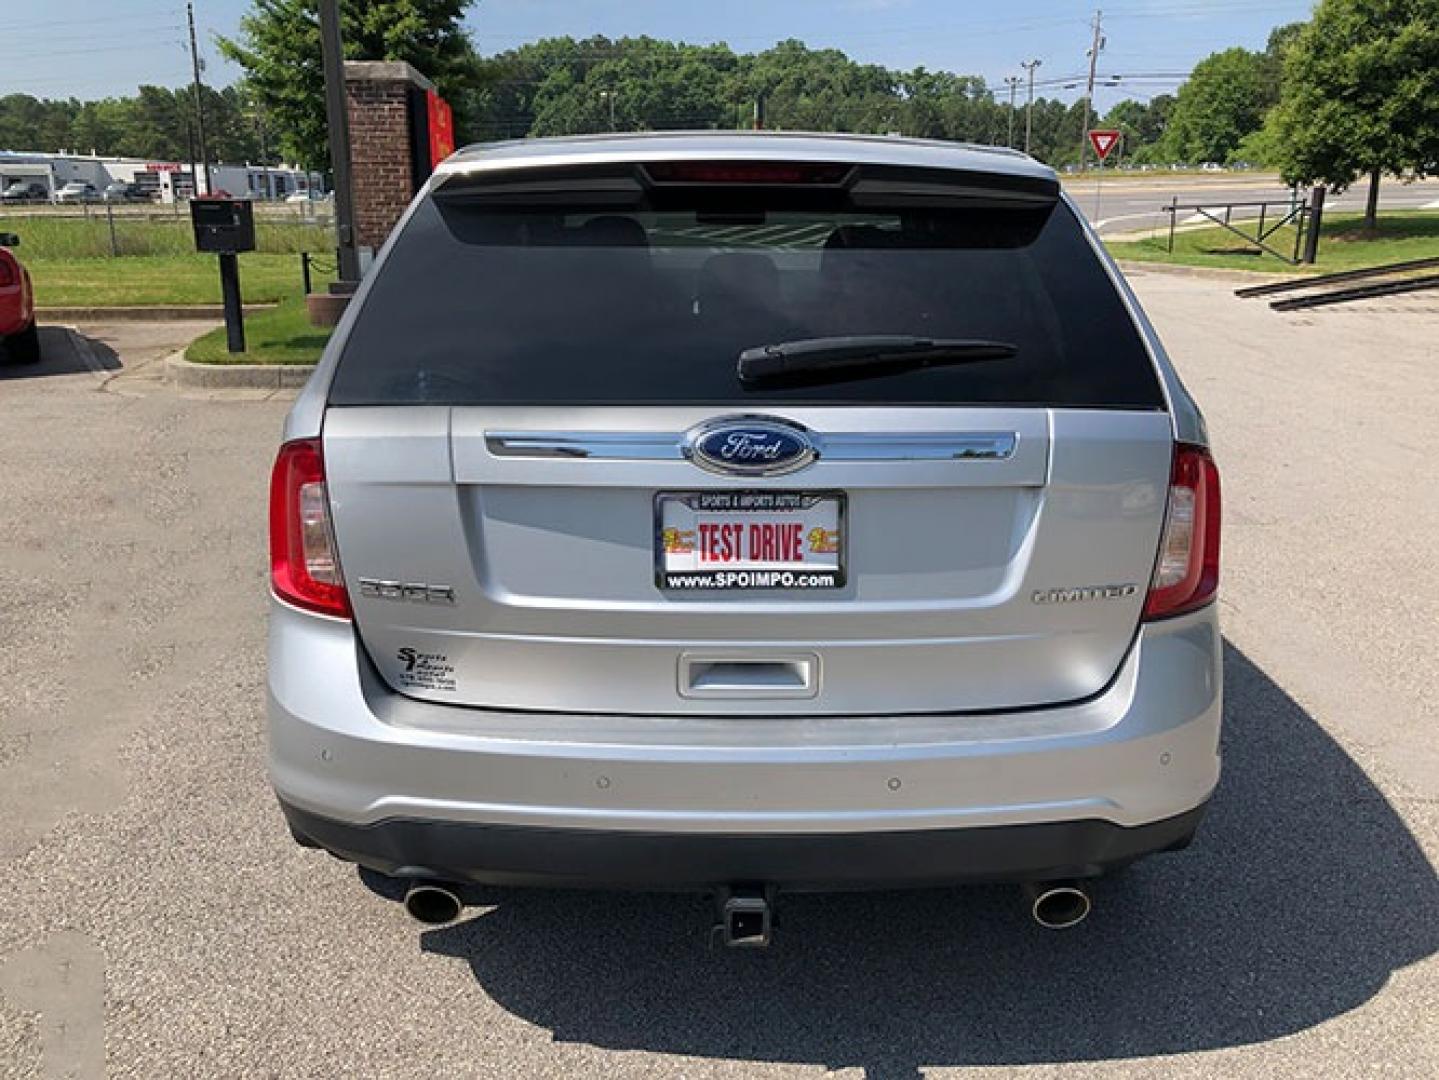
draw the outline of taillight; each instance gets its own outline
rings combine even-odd
[[[1219,580],[1221,506],[1219,473],[1207,450],[1201,447],[1182,444],[1177,447],[1173,464],[1168,506],[1158,562],[1146,602],[1144,617],[1150,619],[1169,617],[1195,610],[1212,601],[1216,594]]]
[[[789,184],[834,185],[844,180],[851,170],[850,166],[842,164],[814,163],[703,161],[652,162],[644,167],[652,181],[662,183],[785,185]]]
[[[332,528],[320,440],[298,440],[282,445],[272,473],[270,501],[270,535],[272,587],[277,595],[288,603],[327,615],[349,619],[352,612],[341,575]]]
[[[19,278],[12,259],[0,253],[0,288],[12,287],[18,283]]]

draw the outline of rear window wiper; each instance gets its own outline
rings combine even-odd
[[[738,358],[737,374],[741,384],[830,382],[887,375],[900,371],[1012,358],[1019,351],[1014,344],[989,340],[927,338],[913,335],[853,335],[775,343],[745,350]]]

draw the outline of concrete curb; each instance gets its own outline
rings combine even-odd
[[[168,356],[164,362],[169,380],[177,386],[192,389],[297,389],[303,387],[317,365],[199,364],[188,361],[183,350]]]
[[[1117,264],[1126,275],[1139,275],[1150,273],[1184,277],[1200,278],[1250,284],[1260,284],[1273,280],[1283,280],[1304,275],[1294,272],[1254,271],[1207,267],[1201,267],[1137,260],[1116,260]]]
[[[37,307],[35,316],[42,322],[51,323],[56,322],[67,323],[81,322],[100,323],[114,321],[158,321],[219,320],[224,318],[223,305],[87,307]],[[244,305],[244,313],[251,314],[272,310],[278,305],[270,304]]]

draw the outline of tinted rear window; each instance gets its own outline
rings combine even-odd
[[[826,404],[1000,404],[1159,409],[1164,401],[1143,342],[1071,211],[1063,204],[853,207],[829,194],[810,208],[792,191],[772,207],[676,197],[628,206],[517,206],[443,197],[443,191],[414,213],[377,278],[345,346],[329,397],[333,404],[587,404],[658,403],[736,406],[763,401]],[[799,387],[740,385],[735,360],[743,350],[774,343],[845,335],[896,335],[1005,341],[1018,347],[1012,358]]]

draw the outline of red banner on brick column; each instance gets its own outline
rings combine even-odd
[[[435,90],[427,91],[430,162],[432,168],[452,154],[456,148],[452,108]]]

